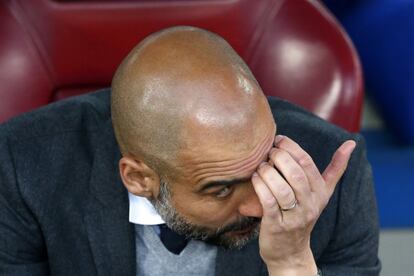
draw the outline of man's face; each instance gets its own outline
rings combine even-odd
[[[169,227],[178,233],[192,239],[201,240],[214,245],[219,245],[228,248],[241,248],[249,241],[254,238],[257,238],[259,233],[260,218],[254,217],[249,217],[241,218],[233,223],[214,229],[206,226],[199,225],[189,221],[172,206],[171,199],[171,192],[166,182],[161,182],[159,195],[157,199],[152,201],[154,207]]]
[[[216,245],[220,245],[229,248],[241,248],[250,240],[258,236],[262,214],[262,208],[250,180],[253,173],[262,162],[268,160],[268,153],[272,146],[276,129],[272,118],[256,128],[254,134],[241,134],[240,141],[215,139],[211,142],[199,142],[192,145],[192,150],[183,154],[182,163],[179,169],[183,172],[178,180],[169,183],[161,177],[160,190],[157,199],[152,200],[153,205],[169,227],[179,233],[184,234],[191,238],[202,240]]]

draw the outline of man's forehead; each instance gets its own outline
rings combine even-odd
[[[214,180],[229,180],[237,178],[246,178],[250,177],[260,163],[267,159],[267,155],[273,144],[275,132],[275,128],[269,128],[267,132],[262,136],[260,140],[250,145],[248,150],[245,149],[238,151],[236,145],[225,147],[215,147],[213,144],[211,148],[205,147],[203,152],[196,149],[181,160],[182,164],[182,168],[186,171],[187,178],[191,179],[192,185],[196,184],[202,184]]]
[[[180,130],[181,134],[183,147],[191,151],[195,150],[201,153],[212,154],[213,156],[220,155],[220,152],[228,150],[232,152],[236,151],[242,154],[250,151],[266,137],[270,133],[275,134],[275,124],[273,116],[267,106],[263,105],[255,108],[247,107],[253,109],[251,111],[241,110],[227,110],[224,114],[219,111],[216,112],[209,107],[199,108],[193,116],[184,121],[182,129]]]

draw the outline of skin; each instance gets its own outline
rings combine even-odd
[[[310,248],[310,232],[333,192],[335,186],[345,169],[355,144],[353,141],[347,141],[336,151],[330,164],[321,175],[309,155],[289,138],[276,136],[276,124],[265,96],[248,68],[229,45],[217,35],[193,27],[175,27],[153,34],[135,47],[118,68],[112,83],[112,117],[115,133],[123,156],[119,162],[121,178],[127,190],[136,195],[148,198],[157,206],[159,202],[161,182],[167,183],[170,194],[170,207],[184,220],[213,234],[246,218],[261,218],[259,242],[261,255],[268,268],[270,275],[316,275],[316,266]],[[230,241],[243,239],[254,231],[254,227],[243,231],[228,231],[222,235]],[[299,201],[296,207],[289,211],[279,210],[291,205],[295,200]]]

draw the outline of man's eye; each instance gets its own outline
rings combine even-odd
[[[231,192],[232,191],[231,188],[230,188],[226,186],[216,193],[215,192],[215,196],[219,198],[223,198],[229,195]]]

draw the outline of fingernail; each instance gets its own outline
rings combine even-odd
[[[356,142],[352,140],[349,140],[353,143],[349,146],[347,147],[349,147],[349,151],[351,152],[355,149],[356,145]]]
[[[258,176],[257,172],[254,172],[252,175],[252,177],[257,177]]]
[[[259,165],[259,169],[260,168],[268,164],[267,162],[263,162]]]
[[[279,143],[285,136],[281,135],[277,135],[275,138],[275,144]]]

